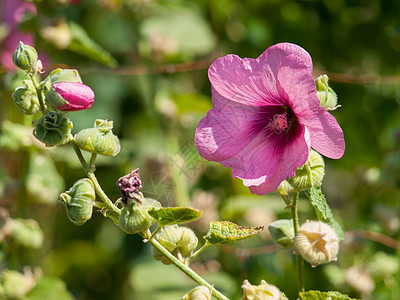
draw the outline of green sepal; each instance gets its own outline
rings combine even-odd
[[[341,241],[344,235],[343,229],[340,224],[336,221],[323,193],[322,192],[321,187],[315,187],[306,191],[306,194],[315,210],[318,220],[323,221],[333,227],[333,228]]]
[[[255,227],[250,227],[240,226],[234,223],[227,221],[211,221],[209,229],[207,235],[203,237],[211,244],[227,244],[252,237],[262,231],[264,228],[263,226]]]
[[[193,221],[197,219],[202,215],[202,211],[189,207],[163,207],[159,208],[154,208],[149,210],[149,214],[155,219],[159,226],[163,226],[176,224],[187,223]]]
[[[348,295],[339,293],[340,292],[332,291],[324,292],[315,290],[311,290],[306,292],[301,292],[300,291],[299,296],[301,300],[357,300],[354,298],[350,298]]]
[[[46,147],[49,147],[69,142],[70,137],[73,124],[71,120],[63,114],[61,113],[51,111],[41,117],[36,123],[35,128],[33,134],[35,137],[46,145]]]
[[[281,219],[270,223],[268,227],[271,237],[272,241],[281,248],[283,249],[287,249],[291,248],[294,244],[294,230],[293,221],[288,219]]]

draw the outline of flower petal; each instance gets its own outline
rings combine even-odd
[[[300,58],[294,55],[289,55],[282,63],[278,72],[278,80],[277,84],[279,92],[291,108],[298,119],[299,123],[305,125],[310,132],[311,147],[322,154],[328,157],[337,159],[343,156],[345,147],[343,133],[339,125],[333,116],[320,106],[319,100],[316,94],[315,83],[313,79],[309,73],[307,68]]]
[[[229,100],[220,95],[216,90],[212,88],[212,94],[214,105],[213,109],[208,112],[206,117],[201,120],[196,130],[195,139],[195,144],[201,156],[206,159],[212,161],[221,161],[229,158],[241,151],[253,140],[257,133],[251,130],[250,122],[254,118],[257,107],[246,105]]]
[[[297,168],[303,165],[307,160],[309,155],[310,149],[310,137],[308,129],[305,126],[300,127],[301,132],[290,144],[285,147],[285,149],[282,160],[281,160],[278,168],[274,175],[268,180],[259,185],[253,185],[249,186],[250,192],[255,194],[262,195],[269,193],[275,190],[283,180],[284,180],[295,175]],[[244,183],[246,185],[245,180]]]

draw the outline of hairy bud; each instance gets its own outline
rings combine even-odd
[[[263,280],[261,281],[260,285],[256,286],[255,285],[251,285],[248,280],[244,280],[243,285],[241,286],[243,290],[243,296],[240,300],[257,300],[261,299],[266,300],[283,300],[287,299],[283,293],[275,286],[267,283]]]
[[[204,286],[198,286],[194,288],[190,291],[190,292],[183,296],[181,300],[211,300],[212,298],[212,291],[206,287]]]
[[[73,125],[70,119],[61,113],[51,111],[42,116],[36,123],[35,128],[33,133],[36,138],[42,142],[48,147],[67,143],[69,140],[73,126]]]
[[[29,70],[33,68],[38,60],[38,55],[36,51],[32,46],[26,45],[22,42],[20,42],[19,45],[15,51],[12,58],[15,65],[19,68],[23,70]]]
[[[39,102],[35,88],[33,85],[32,81],[28,80],[23,80],[24,86],[17,87],[15,91],[12,95],[15,104],[21,112],[27,115],[31,115],[34,114],[39,111]]]

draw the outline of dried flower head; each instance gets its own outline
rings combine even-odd
[[[314,267],[318,265],[332,261],[336,261],[336,257],[339,249],[339,240],[337,235],[331,226],[321,221],[308,221],[299,228],[295,238],[295,252],[300,255]]]
[[[244,280],[243,285],[241,286],[243,290],[243,296],[240,300],[256,300],[260,299],[271,300],[283,300],[287,299],[283,293],[275,286],[267,283],[266,281],[262,280],[259,286],[251,285],[248,280]]]
[[[139,175],[139,169],[137,168],[130,173],[118,179],[117,184],[117,185],[121,192],[122,198],[121,200],[126,204],[128,199],[137,199],[139,194],[139,189],[142,188],[142,182]]]

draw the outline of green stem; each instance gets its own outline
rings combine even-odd
[[[291,208],[295,235],[296,237],[299,228],[298,209],[297,211],[298,205],[298,200],[299,194],[300,193],[296,192],[294,194]],[[304,292],[304,286],[303,269],[304,261],[303,263],[303,258],[299,255],[297,255],[296,259],[296,263],[298,282],[298,291],[300,292]]]
[[[190,256],[189,261],[189,262],[196,256],[202,252],[206,249],[211,245],[207,240],[204,245]]]
[[[93,171],[87,163],[82,154],[80,149],[73,138],[71,136],[70,143],[71,143],[80,162],[84,170],[87,175],[91,180],[93,184],[97,194],[106,206],[111,211],[119,216],[121,213],[120,209],[117,208],[108,197],[102,189]]]
[[[42,93],[38,85],[34,76],[34,74],[29,73],[29,75],[34,86],[38,97],[40,109],[42,113],[45,111],[45,107]]]
[[[153,239],[156,234],[162,229],[162,226],[159,225],[155,231],[153,232],[149,238],[149,240]]]
[[[90,160],[89,165],[90,170],[93,172],[95,171],[95,161],[97,157],[97,153],[92,153]]]
[[[202,285],[206,287],[212,291],[212,295],[217,299],[222,300],[230,300],[220,292],[214,288],[211,284],[206,281],[199,275],[195,272],[187,265],[186,265],[180,261],[163,247],[157,240],[153,239],[147,241],[155,248],[165,255],[170,261],[187,275],[200,285]]]

